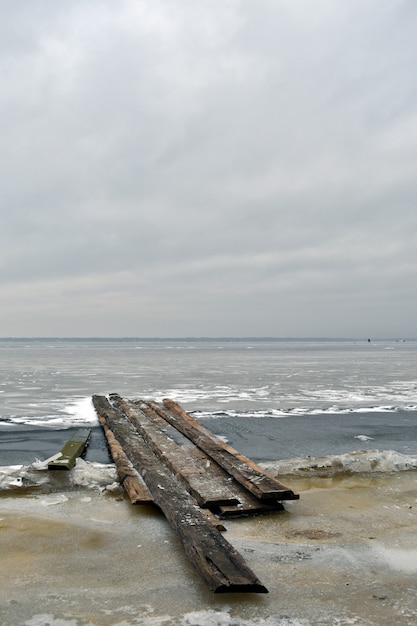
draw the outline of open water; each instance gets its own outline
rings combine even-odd
[[[0,341],[0,466],[27,464],[47,458],[58,452],[75,427],[92,427],[93,433],[86,454],[86,460],[109,464],[107,447],[91,403],[91,395],[116,392],[125,397],[159,400],[168,396],[179,403],[218,435],[227,439],[232,446],[258,462],[285,460],[288,473],[295,472],[308,456],[310,466],[340,467],[340,458],[345,466],[388,471],[417,467],[417,341],[251,340],[156,340],[126,339],[112,340],[17,339]]]

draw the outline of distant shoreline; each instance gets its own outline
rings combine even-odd
[[[416,342],[417,338],[382,337],[378,338],[350,337],[254,337],[250,336],[236,337],[149,337],[63,337],[56,336],[46,337],[32,337],[0,337],[0,341],[5,342],[21,342],[25,341],[38,342],[54,341],[71,342],[131,342],[135,341],[148,342],[246,342],[332,342],[334,343],[341,342],[373,343],[378,342]]]

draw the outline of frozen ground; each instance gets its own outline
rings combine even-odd
[[[82,483],[56,489],[6,490],[0,498],[0,626],[220,626],[372,625],[376,626],[409,625],[417,623],[417,473],[413,470],[375,476],[289,477],[284,481],[301,494],[300,500],[286,504],[286,512],[226,522],[226,538],[236,546],[269,591],[267,595],[247,594],[215,595],[208,590],[184,555],[181,545],[161,514],[151,507],[132,506],[113,483],[111,472],[101,483],[96,476],[94,489]]]

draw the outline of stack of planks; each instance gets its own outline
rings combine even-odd
[[[93,403],[106,436],[120,479],[126,490],[132,503],[154,503],[161,509],[181,540],[187,554],[209,587],[215,592],[249,592],[266,593],[267,589],[263,586],[238,552],[225,540],[220,531],[225,529],[219,519],[282,510],[282,501],[298,499],[296,494],[213,434],[171,400],[165,399],[162,404],[140,400],[134,401],[125,399],[116,394],[108,396],[93,396]]]

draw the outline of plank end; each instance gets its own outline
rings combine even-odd
[[[253,583],[243,584],[223,584],[219,585],[215,590],[214,588],[214,593],[218,594],[231,593],[269,593],[268,589],[258,581]]]

